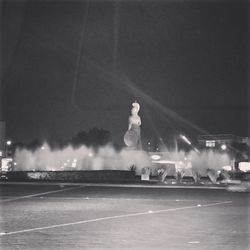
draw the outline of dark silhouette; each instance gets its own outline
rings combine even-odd
[[[109,131],[102,129],[101,129],[94,127],[87,132],[83,131],[78,133],[77,135],[73,137],[70,143],[75,147],[78,147],[82,145],[91,146],[96,147],[103,146],[111,142],[111,134]]]
[[[26,146],[27,149],[34,151],[41,147],[43,145],[43,141],[37,138],[33,140],[28,144]]]

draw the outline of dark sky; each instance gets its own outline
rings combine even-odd
[[[110,130],[116,141],[122,143],[122,138],[127,128],[127,121],[132,101],[136,98],[141,104],[142,132],[145,137],[158,134],[163,137],[173,133],[184,132],[193,136],[203,133],[193,127],[196,126],[210,133],[230,133],[244,136],[248,136],[248,99],[247,66],[248,24],[247,5],[242,1],[168,1],[161,0],[143,1],[90,1],[61,1],[4,1],[3,6],[3,41],[2,45],[4,66],[3,73],[3,100],[4,118],[7,123],[7,133],[13,140],[27,142],[35,138],[62,139],[70,138],[78,132],[95,126]],[[74,81],[78,55],[81,51],[81,58],[76,82]],[[82,32],[83,38],[80,46]]]

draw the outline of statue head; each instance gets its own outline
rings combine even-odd
[[[131,111],[132,115],[137,115],[140,109],[140,106],[138,102],[136,101],[132,103],[132,107]]]

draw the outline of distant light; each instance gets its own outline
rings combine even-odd
[[[214,140],[206,140],[205,145],[207,146],[205,147],[214,148],[215,147],[216,141]]]
[[[89,157],[93,157],[93,153],[89,153],[88,155]]]
[[[151,162],[161,164],[176,164],[176,161],[164,160],[155,160],[157,161],[154,160]]]
[[[45,147],[43,146],[42,145],[41,150],[45,150]]]
[[[161,158],[161,156],[156,154],[155,154],[151,156],[151,159],[156,160],[162,159]]]
[[[191,145],[192,144],[188,138],[184,135],[182,135],[181,133],[180,138],[183,139],[183,142],[184,140],[187,144]]]
[[[232,171],[233,170],[232,166],[228,165],[224,166],[221,168],[226,171]]]
[[[249,172],[250,170],[250,162],[240,162],[239,165],[239,169],[244,172]]]
[[[187,243],[191,244],[200,244],[200,242],[198,241],[191,241]]]
[[[9,171],[9,166],[10,168],[9,163],[13,161],[13,159],[11,158],[5,158],[1,160],[1,170],[5,172]]]
[[[77,164],[77,162],[75,161],[73,161],[71,166],[74,168],[76,168]]]
[[[228,147],[224,144],[222,144],[221,147],[222,150],[226,150],[227,148]]]
[[[13,141],[9,140],[5,143],[9,146],[13,143],[11,142]]]

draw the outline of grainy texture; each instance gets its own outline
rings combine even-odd
[[[13,185],[1,185],[1,233],[5,232],[11,234],[1,235],[1,249],[44,249],[48,250],[53,249],[137,249],[174,249],[178,250],[197,249],[215,250],[219,249],[234,250],[249,250],[249,193],[233,193],[222,190],[136,188],[128,187],[98,187],[84,186],[66,187],[38,185]],[[30,228],[30,231],[22,231]],[[36,196],[26,196],[40,194]],[[163,211],[154,213],[159,210]]]

